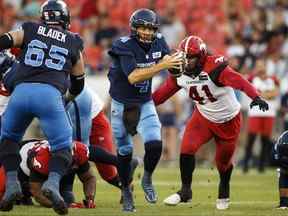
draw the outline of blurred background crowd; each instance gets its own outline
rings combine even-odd
[[[104,100],[108,100],[108,85],[106,76],[110,61],[107,52],[113,40],[119,36],[129,34],[129,17],[135,9],[146,7],[155,10],[160,17],[161,23],[160,31],[165,37],[170,47],[174,50],[180,41],[187,35],[192,34],[200,36],[206,43],[211,52],[225,55],[233,68],[248,78],[258,70],[264,71],[267,76],[273,76],[277,85],[277,93],[274,98],[275,108],[275,117],[273,132],[271,137],[271,144],[281,131],[288,128],[288,13],[288,0],[282,0],[171,0],[65,0],[70,9],[72,19],[71,31],[77,32],[83,37],[85,44],[84,53],[89,82]],[[182,128],[193,109],[192,102],[181,92],[159,108],[160,117],[163,125],[163,134],[166,145],[163,155],[163,161],[175,161],[181,136]],[[0,34],[20,26],[23,21],[38,19],[40,6],[43,0],[0,0]],[[239,142],[239,148],[236,160],[241,164],[247,151],[247,124],[244,124]],[[198,155],[198,161],[213,161],[213,145],[206,145]],[[242,94],[236,93],[243,107],[244,121],[247,121],[248,99]],[[260,151],[261,141],[250,154],[252,166],[257,164],[257,151]],[[159,75],[154,84],[157,86],[163,78]],[[257,60],[262,61],[262,68],[256,68]],[[267,148],[267,156],[271,149]]]

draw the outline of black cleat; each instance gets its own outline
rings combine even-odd
[[[43,185],[41,189],[44,196],[52,202],[52,206],[54,210],[57,214],[62,215],[68,214],[68,208],[66,204],[60,194],[58,190],[57,192],[57,187],[56,187],[52,184],[46,181]]]
[[[123,202],[122,207],[123,205],[122,211],[125,212],[136,212],[136,210],[134,204],[133,195],[131,190],[130,187],[126,187],[128,188],[123,188],[122,190]]]

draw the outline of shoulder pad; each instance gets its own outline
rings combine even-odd
[[[228,64],[228,63],[227,59],[224,56],[220,55],[213,55],[211,56],[207,56],[204,66],[203,70],[208,73],[212,72],[213,71],[217,68],[221,66],[222,68],[223,66],[223,70]]]
[[[75,39],[79,45],[79,49],[82,51],[84,47],[84,42],[82,38],[79,34],[76,33],[75,35]]]
[[[89,152],[88,147],[84,144],[78,141],[75,141],[73,149],[73,153],[72,154],[73,160],[77,165],[81,165],[88,161],[89,159]]]
[[[24,32],[26,29],[30,29],[33,25],[33,28],[36,24],[37,23],[27,21],[27,22],[22,23],[21,27],[19,28],[22,29]]]
[[[163,36],[161,33],[157,33],[156,36],[156,38],[160,39],[164,37]]]
[[[48,166],[50,158],[50,152],[48,147],[44,147],[37,149],[33,149],[33,151],[29,154],[35,154],[34,157],[32,156],[33,157],[31,163],[32,161],[32,166],[34,170],[44,175],[47,175],[49,172]]]
[[[129,36],[122,36],[124,37],[120,37],[119,41],[122,41],[120,42],[125,43],[131,39]]]
[[[131,47],[130,49],[130,46],[128,42],[130,40],[127,40],[124,44],[121,40],[121,38],[117,40],[112,44],[112,47],[108,52],[109,55],[112,56],[124,56],[126,55],[133,56],[133,52]]]

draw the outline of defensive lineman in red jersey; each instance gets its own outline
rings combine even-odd
[[[168,205],[176,205],[181,202],[189,202],[192,198],[192,192],[191,188],[192,180],[192,176],[195,166],[195,154],[202,145],[214,138],[216,145],[216,154],[215,159],[220,178],[218,198],[216,202],[217,209],[226,209],[229,205],[229,188],[230,177],[233,169],[232,158],[240,131],[241,122],[240,105],[234,94],[234,89],[238,89],[244,92],[253,100],[250,105],[252,107],[257,105],[260,109],[264,111],[268,110],[268,104],[258,96],[260,95],[251,84],[238,73],[233,70],[228,64],[224,57],[219,55],[208,55],[205,43],[198,36],[189,36],[182,41],[179,46],[179,52],[183,52],[186,57],[186,62],[183,72],[179,71],[178,73],[173,72],[168,78],[153,94],[153,99],[156,105],[161,104],[183,87],[186,90],[191,98],[195,101],[196,107],[191,117],[187,122],[181,146],[180,163],[180,167],[182,186],[178,192],[165,199],[164,203]]]

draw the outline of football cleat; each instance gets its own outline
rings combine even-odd
[[[0,203],[0,210],[3,211],[9,211],[13,209],[13,205],[15,204],[16,200],[21,199],[23,195],[22,196],[22,192],[20,184],[17,180],[16,182],[15,182],[8,184],[7,184],[5,193]]]
[[[177,193],[171,195],[165,199],[164,199],[163,203],[164,201],[164,204],[171,206],[175,206],[181,202],[181,198],[179,194]]]
[[[156,203],[158,198],[157,197],[156,191],[155,190],[152,184],[151,179],[150,181],[143,178],[142,179],[141,183],[145,196],[145,200],[146,198],[147,202],[152,203]]]
[[[44,196],[52,202],[52,205],[53,209],[57,214],[62,215],[68,214],[68,207],[61,196],[59,192],[58,190],[57,192],[57,187],[54,186],[53,183],[46,181],[43,185],[41,189]]]
[[[175,206],[179,204],[180,203],[187,203],[191,202],[192,198],[192,191],[190,190],[184,192],[180,190],[176,193],[171,195],[164,200],[164,204],[171,206]]]
[[[288,208],[288,206],[280,206],[280,204],[277,208],[277,209],[282,210],[287,210]]]
[[[126,187],[128,188],[123,188],[122,191],[123,200],[122,207],[123,205],[122,211],[125,212],[136,212],[135,206],[134,205],[133,194],[130,188],[131,187]]]
[[[229,208],[230,203],[230,199],[228,198],[225,198],[221,199],[217,199],[216,202],[216,208],[219,210],[224,210]]]

